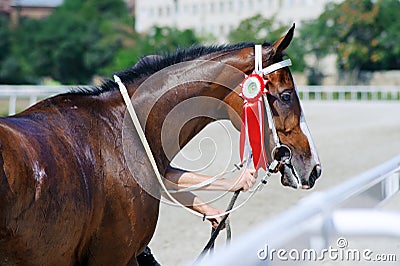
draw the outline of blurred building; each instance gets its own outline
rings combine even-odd
[[[0,0],[0,15],[9,15],[11,11],[10,0]]]
[[[40,19],[49,15],[54,9],[62,4],[64,0],[0,0],[0,14],[7,15],[11,17],[14,24],[17,23],[20,17],[26,17],[36,19]],[[124,0],[131,14],[135,14],[135,0]]]
[[[27,17],[35,19],[40,19],[49,15],[53,10],[53,9],[62,4],[63,0],[16,0],[14,1],[10,1],[11,13],[11,18],[14,23],[18,23],[19,17]]]
[[[298,26],[302,21],[318,17],[323,11],[325,5],[329,2],[340,2],[337,0],[252,0],[204,0],[200,1],[196,0],[136,0],[136,30],[142,32],[147,30],[154,25],[165,26],[173,26],[182,29],[190,28],[195,30],[198,34],[203,35],[212,34],[222,41],[232,29],[236,28],[243,19],[259,14],[267,18],[275,15],[279,21],[290,26],[294,21]]]

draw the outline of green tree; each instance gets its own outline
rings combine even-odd
[[[282,27],[282,25],[275,23],[275,17],[268,19],[264,18],[260,13],[254,16],[241,21],[238,27],[230,32],[228,36],[228,40],[233,43],[248,41],[260,43],[267,41],[275,40],[280,37],[280,35],[286,28]]]
[[[182,31],[172,27],[165,27],[153,26],[148,32],[141,41],[141,51],[143,54],[162,53],[169,52],[173,51],[178,48],[183,47],[188,47],[199,43],[199,39],[198,39],[193,31],[189,29],[183,30]]]
[[[4,17],[0,17],[0,62],[5,59],[8,55],[10,48],[10,32],[8,27],[9,23],[9,21]]]
[[[0,83],[6,83],[7,80],[9,75],[8,75],[5,63],[6,63],[8,57],[10,52],[10,32],[8,27],[9,23],[7,19],[3,17],[0,17]]]
[[[32,83],[33,81],[24,71],[20,61],[14,54],[13,45],[12,46],[13,33],[10,27],[10,21],[5,17],[0,17],[0,84],[15,84]]]
[[[20,69],[19,73],[23,73],[32,80],[47,76],[66,84],[86,84],[95,75],[110,75],[110,73],[130,67],[139,60],[141,56],[151,54],[159,54],[166,51],[171,51],[179,47],[186,47],[200,42],[192,30],[185,30],[181,31],[175,28],[167,27],[153,27],[147,34],[138,34],[133,27],[133,19],[129,17],[128,11],[123,0],[65,0],[63,4],[48,17],[40,21],[36,20],[24,19],[14,33],[13,42],[13,53],[18,58],[11,65],[15,69]]]
[[[376,20],[377,30],[376,29],[377,35],[372,43],[376,45],[380,52],[376,55],[371,58],[374,62],[375,69],[379,70],[383,70],[400,69],[400,19],[399,15],[400,5],[400,1],[396,0],[379,0],[378,3],[378,15]]]
[[[18,47],[16,53],[21,61],[25,73],[40,76],[49,76],[63,83],[77,83],[84,84],[90,81],[91,77],[112,62],[115,54],[122,46],[122,31],[126,28],[132,26],[125,3],[121,0],[89,0],[85,1],[75,0],[67,0],[48,17],[40,21],[28,20],[22,23],[16,31],[14,44]]]
[[[228,40],[233,43],[247,41],[258,43],[263,43],[267,41],[271,42],[276,40],[280,37],[289,29],[290,25],[283,25],[277,22],[276,18],[267,19],[259,14],[241,21],[238,27],[229,33]],[[293,62],[293,67],[291,68],[295,71],[303,71],[306,66],[304,59],[304,55],[305,51],[299,41],[296,37],[292,42],[287,51],[288,54]]]
[[[114,58],[113,63],[101,71],[104,73],[108,73],[113,72],[131,67],[133,65],[143,56],[154,54],[163,54],[174,51],[178,48],[185,48],[200,43],[200,39],[196,35],[193,30],[188,29],[184,30],[180,30],[172,27],[163,27],[155,26],[143,34],[139,34],[133,31],[127,37],[127,41],[123,48],[119,50]]]
[[[342,72],[347,73],[351,73],[349,82],[359,82],[361,71],[367,71],[396,69],[400,68],[400,51],[399,47],[400,37],[399,33],[400,27],[400,18],[397,11],[400,10],[400,1],[396,0],[345,0],[344,2],[337,4],[332,3],[328,5],[323,13],[316,19],[305,24],[300,35],[308,39],[307,47],[308,51],[313,53],[318,59],[328,54],[337,54],[337,68]]]

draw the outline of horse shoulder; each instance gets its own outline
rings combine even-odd
[[[30,206],[34,199],[33,181],[29,182],[28,175],[29,171],[26,154],[18,143],[21,141],[21,136],[15,133],[11,125],[1,118],[0,123],[0,212],[0,264],[7,263],[23,263],[24,257],[12,255],[18,250],[23,250],[23,246],[16,236],[18,235],[20,226],[16,219]]]
[[[20,191],[21,187],[27,186],[25,178],[19,178],[27,175],[28,167],[29,164],[27,160],[27,152],[21,147],[25,146],[20,144],[27,141],[20,134],[16,134],[14,129],[8,124],[4,123],[0,123],[0,146],[1,164],[2,186],[2,190],[4,187],[4,183],[8,183],[8,189],[14,194]]]
[[[0,196],[1,194],[0,201],[0,217],[7,217],[7,208],[10,204],[8,203],[12,200],[12,195],[10,186],[7,175],[6,176],[5,164],[3,156],[4,150],[4,146],[2,141],[0,137]],[[5,224],[0,224],[0,238],[1,238],[3,234],[2,230],[4,230]],[[5,222],[6,219],[1,219],[0,221]],[[0,126],[0,130],[1,132],[1,128]]]
[[[39,117],[40,119],[33,119],[34,116],[21,115],[17,117],[9,118],[0,118],[0,253],[0,265],[2,265],[2,257],[31,259],[33,264],[42,264],[40,255],[43,250],[53,255],[51,261],[56,262],[64,258],[66,263],[69,259],[74,260],[74,256],[79,255],[85,247],[90,235],[95,229],[92,224],[94,219],[92,210],[95,206],[101,205],[101,200],[93,201],[90,193],[99,194],[93,191],[93,169],[87,166],[83,157],[78,158],[64,134],[58,134],[57,130],[47,117]],[[35,251],[29,255],[23,255],[27,250],[31,250],[34,245]],[[42,121],[47,121],[44,127]],[[83,156],[83,152],[78,155]]]

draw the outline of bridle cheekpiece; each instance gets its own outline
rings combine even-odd
[[[252,156],[254,167],[258,170],[259,168],[268,169],[268,162],[264,140],[265,136],[264,127],[264,109],[267,116],[268,124],[273,136],[275,146],[272,151],[271,158],[276,162],[278,151],[282,148],[290,155],[285,159],[287,164],[292,154],[290,148],[281,144],[274,123],[271,108],[268,101],[267,96],[269,92],[265,85],[269,82],[264,76],[285,67],[291,66],[291,60],[289,59],[273,64],[265,68],[262,67],[262,45],[255,45],[255,68],[252,74],[246,75],[241,85],[241,91],[240,95],[244,101],[242,117],[242,123],[240,137],[240,157],[242,161],[246,160],[248,166]]]

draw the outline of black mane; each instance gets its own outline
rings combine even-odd
[[[192,60],[202,56],[218,52],[227,52],[244,48],[254,46],[254,43],[246,42],[235,44],[234,45],[204,46],[196,45],[186,49],[180,48],[171,53],[152,56],[142,57],[137,64],[129,69],[116,73],[121,79],[124,84],[129,84],[141,78],[149,76],[169,66],[179,63]],[[89,87],[74,89],[70,92],[71,94],[92,95],[99,95],[105,92],[113,91],[118,88],[117,84],[111,79],[106,79],[101,86]]]

